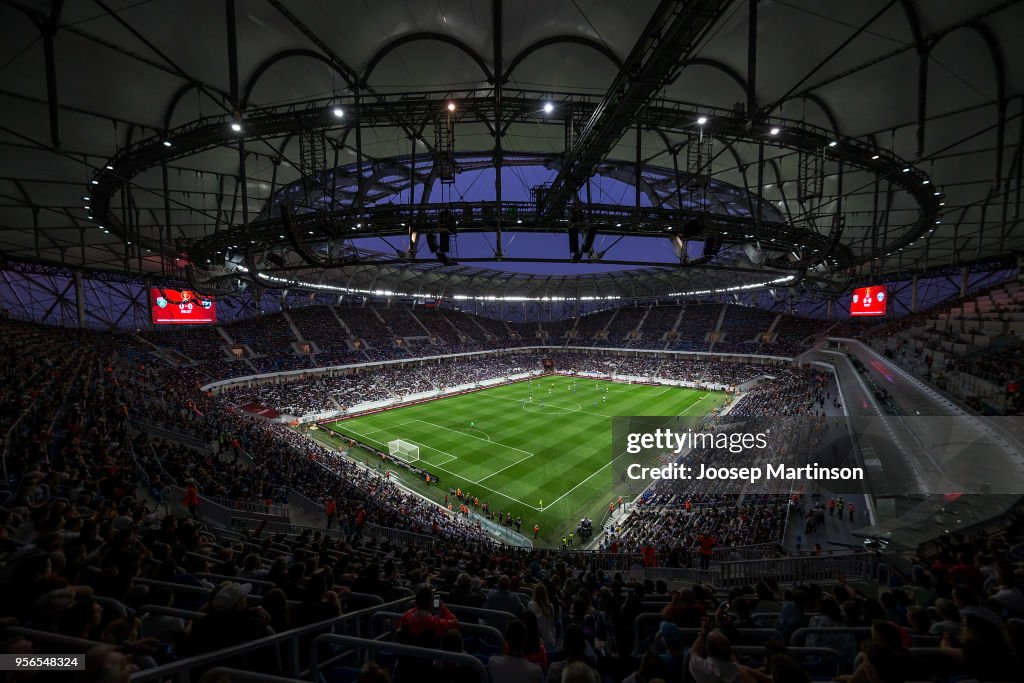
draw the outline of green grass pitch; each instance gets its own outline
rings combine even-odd
[[[441,477],[440,485],[428,487],[400,469],[401,482],[441,503],[449,488],[458,488],[490,503],[491,509],[523,517],[522,532],[531,536],[535,522],[541,526],[539,545],[560,545],[562,539],[586,515],[598,526],[606,515],[609,503],[620,495],[630,499],[640,492],[634,484],[612,481],[611,459],[612,417],[630,415],[701,416],[727,401],[725,393],[671,386],[632,385],[584,378],[573,379],[565,376],[547,376],[488,389],[330,423],[325,430],[313,430],[312,435],[335,446],[343,443],[338,434],[387,452],[387,442],[398,438],[420,446],[419,466]],[[357,448],[350,454],[372,464],[370,452]]]

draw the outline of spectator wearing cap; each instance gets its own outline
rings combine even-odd
[[[252,584],[226,581],[215,588],[205,608],[206,616],[195,623],[187,643],[187,651],[191,654],[198,654],[212,651],[261,638],[274,632],[268,626],[271,617],[259,607],[250,609],[246,598],[252,590]]]

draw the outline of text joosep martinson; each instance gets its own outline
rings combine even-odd
[[[752,483],[763,480],[811,481],[820,480],[861,480],[865,477],[861,467],[821,467],[817,463],[794,467],[782,462],[742,467],[718,467],[702,462],[688,464],[677,463],[654,467],[647,467],[639,463],[631,463],[626,470],[627,477],[635,480],[652,479],[708,479],[744,481]],[[684,449],[700,449],[705,452],[720,450],[735,454],[754,449],[765,450],[768,446],[768,433],[718,433],[686,431],[678,432],[665,428],[647,432],[635,432],[627,435],[626,454],[635,455],[647,450],[670,451],[678,456]]]

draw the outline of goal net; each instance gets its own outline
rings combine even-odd
[[[419,460],[419,447],[412,443],[401,440],[393,440],[388,443],[389,451],[391,456],[407,462],[414,462]]]

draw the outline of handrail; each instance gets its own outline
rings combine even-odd
[[[166,478],[167,486],[177,486],[178,484],[177,480],[164,468],[162,461],[151,441],[147,441],[147,443],[160,471]]]
[[[216,667],[209,670],[204,674],[204,678],[214,681],[221,680],[231,681],[233,683],[302,683],[301,679],[278,676],[270,674],[250,671],[229,667]]]
[[[459,605],[446,603],[445,605],[455,616],[466,615],[472,617],[481,618],[501,624],[501,629],[503,629],[512,621],[516,619],[517,615],[511,613],[503,610],[496,610]]]
[[[480,683],[489,683],[489,677],[486,668],[475,656],[464,653],[448,652],[436,649],[348,636],[324,634],[315,638],[310,646],[310,678],[317,682],[320,678],[319,647],[326,644],[352,645],[357,653],[361,650],[376,652],[383,650],[401,656],[405,656],[434,661],[445,661],[466,666],[476,673]]]
[[[230,581],[237,582],[249,583],[255,588],[271,590],[277,586],[274,582],[249,578],[241,579],[236,576],[231,576],[208,572],[200,572],[195,574],[196,577],[209,579],[214,582]]]
[[[19,626],[4,627],[1,633],[19,635],[35,643],[39,642],[50,643],[60,648],[65,653],[84,653],[102,643],[95,641],[68,636],[47,631],[43,631]]]
[[[196,611],[157,605],[147,604],[140,607],[136,610],[136,615],[141,617],[149,614],[171,616],[189,620],[197,620],[205,617],[207,613]]]
[[[347,622],[355,621],[358,630],[359,619],[377,612],[383,607],[391,607],[400,608],[409,602],[409,598],[403,598],[385,604],[362,609],[314,623],[288,630],[282,633],[270,635],[245,643],[190,657],[149,669],[134,673],[131,678],[134,683],[150,680],[162,680],[172,677],[181,683],[186,683],[190,680],[188,674],[192,670],[228,660],[233,657],[246,654],[283,643],[289,643],[294,654],[297,654],[300,638],[316,631],[335,628]],[[291,663],[293,676],[300,677],[298,657],[293,657]]]
[[[248,512],[282,518],[286,520],[290,518],[290,512],[287,504],[274,503],[268,506],[262,501],[243,501],[233,500],[224,496],[205,496],[200,494],[201,499],[215,503],[227,509]]]
[[[795,630],[792,634],[790,640],[791,644],[795,646],[803,646],[808,636],[813,635],[849,635],[854,637],[858,642],[867,639],[871,637],[871,627],[819,627],[813,628],[806,627]]]

